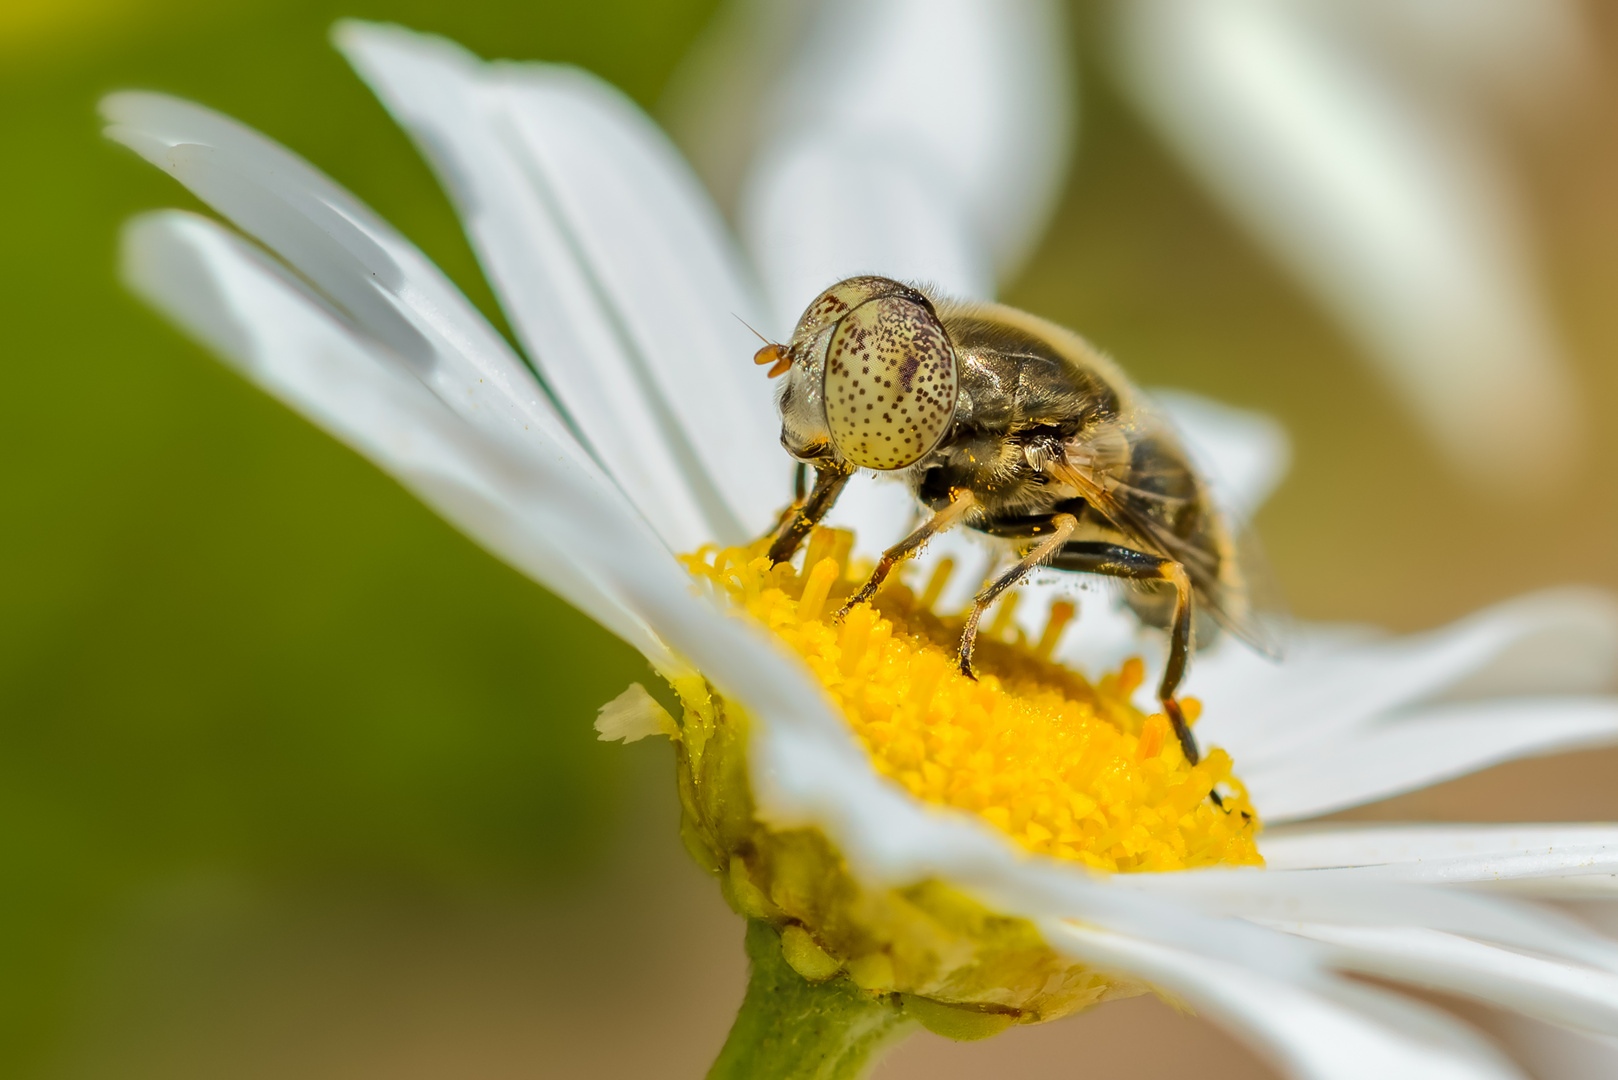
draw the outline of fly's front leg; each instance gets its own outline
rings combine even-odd
[[[833,468],[817,468],[814,487],[805,500],[802,496],[802,466],[800,466],[798,489],[801,494],[794,506],[787,511],[778,527],[768,555],[773,565],[791,559],[804,539],[819,523],[830,510],[853,474],[849,471]]]
[[[1050,533],[1025,554],[1021,560],[980,592],[975,598],[958,646],[959,671],[967,677],[975,679],[972,662],[979,622],[983,613],[1003,592],[1019,583],[1034,569],[1050,558],[1068,539],[1077,527],[1077,518],[1070,514],[1057,514],[1050,520]]]
[[[1170,652],[1158,690],[1158,697],[1179,741],[1187,761],[1194,765],[1201,759],[1195,739],[1174,695],[1186,672],[1191,646],[1191,584],[1184,567],[1178,562],[1117,545],[1100,542],[1075,542],[1065,545],[1050,562],[1053,567],[1135,580],[1158,580],[1170,582],[1176,590],[1176,601],[1170,631]]]
[[[835,618],[840,620],[854,607],[869,600],[897,564],[912,555],[931,537],[955,524],[976,505],[976,498],[970,490],[958,489],[953,492],[950,504],[936,513],[904,539],[883,553],[872,575],[856,594],[851,597],[836,614]]]

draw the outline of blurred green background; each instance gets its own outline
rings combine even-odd
[[[452,36],[483,55],[574,61],[606,77],[649,107],[712,9],[708,0],[239,2],[171,0],[0,0],[0,190],[5,373],[0,418],[0,1076],[508,1076],[696,1073],[718,1044],[740,991],[739,930],[677,848],[665,748],[598,744],[589,725],[596,707],[648,672],[639,658],[544,591],[484,555],[361,461],[238,380],[126,296],[112,278],[118,225],[141,208],[195,205],[172,181],[99,138],[93,104],[106,90],[141,86],[194,97],[260,128],[320,165],[419,243],[498,324],[498,315],[447,203],[407,141],[325,41],[337,16],[384,18]],[[1484,499],[1455,485],[1338,335],[1197,193],[1089,66],[1078,165],[1051,237],[1007,299],[1084,330],[1150,383],[1174,383],[1279,414],[1298,438],[1294,475],[1260,522],[1298,613],[1420,627],[1543,581],[1618,582],[1618,441],[1606,423],[1570,493],[1525,509],[1515,492]],[[1618,322],[1604,304],[1618,263],[1618,162],[1606,84],[1562,130],[1522,136],[1519,158],[1541,216],[1556,301],[1597,416],[1617,402]],[[1390,812],[1520,817],[1615,816],[1598,778],[1618,760],[1589,754],[1575,766],[1519,765]],[[1206,1079],[1260,1068],[1212,1031],[1146,1003],[1118,1006],[1106,1024],[1005,1040],[1031,1061],[1060,1038],[1123,1039],[1143,1026],[1179,1033],[1112,1075],[1148,1075],[1181,1059]],[[1502,807],[1487,784],[1541,784],[1538,805]],[[1073,22],[1081,51],[1096,12],[1085,3]],[[1581,768],[1591,784],[1556,783]]]
[[[493,315],[495,310],[449,207],[413,149],[325,40],[339,15],[387,18],[451,35],[484,53],[572,60],[601,73],[649,104],[708,13],[708,3],[612,2],[582,4],[55,2],[0,7],[0,123],[3,127],[5,391],[0,400],[4,508],[0,555],[0,1076],[61,1062],[77,997],[132,911],[170,893],[300,893],[310,888],[535,891],[598,866],[597,851],[622,819],[627,755],[594,740],[593,709],[647,672],[639,657],[536,586],[487,557],[363,462],[230,374],[129,298],[112,279],[118,223],[143,207],[195,205],[175,183],[99,137],[94,102],[114,87],[150,87],[200,99],[275,135],[354,189],[416,241]]]

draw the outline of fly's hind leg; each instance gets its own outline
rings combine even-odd
[[[830,510],[853,474],[839,469],[817,468],[813,490],[805,497],[803,493],[804,470],[801,462],[796,479],[797,497],[793,506],[786,511],[778,525],[768,556],[773,565],[791,559],[804,539],[819,523]]]
[[[856,594],[850,598],[836,614],[835,618],[840,620],[854,607],[869,600],[880,587],[895,566],[913,554],[931,537],[955,524],[976,505],[976,498],[970,490],[960,489],[952,493],[952,500],[945,508],[934,513],[931,517],[904,539],[884,552],[871,576]]]
[[[978,593],[966,622],[958,647],[958,662],[961,673],[974,680],[972,660],[980,620],[983,613],[1000,595],[1020,582],[1033,570],[1057,552],[1077,528],[1077,520],[1072,514],[1058,514],[1053,517],[1048,527],[1050,531],[1012,567]]]
[[[1167,581],[1176,589],[1176,600],[1170,630],[1170,652],[1158,690],[1158,697],[1179,741],[1187,761],[1194,765],[1200,760],[1199,748],[1174,695],[1187,669],[1191,642],[1191,584],[1184,567],[1178,562],[1105,542],[1073,542],[1063,547],[1050,562],[1053,567],[1127,579]]]

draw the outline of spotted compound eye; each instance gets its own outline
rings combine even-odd
[[[897,470],[916,463],[939,444],[954,417],[958,382],[954,351],[938,320],[926,306],[904,297],[890,296],[863,303],[841,319],[829,343],[824,372],[824,397],[829,432],[839,454],[852,465],[878,470]]]

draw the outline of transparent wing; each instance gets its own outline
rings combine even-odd
[[[1263,560],[1262,550],[1249,530],[1237,535],[1225,513],[1214,503],[1208,483],[1196,471],[1169,423],[1153,411],[1143,407],[1090,427],[1063,446],[1063,455],[1046,466],[1053,477],[1076,488],[1096,512],[1139,549],[1181,562],[1190,577],[1198,606],[1212,616],[1220,626],[1264,654],[1278,659],[1283,653],[1286,621],[1279,593]]]

